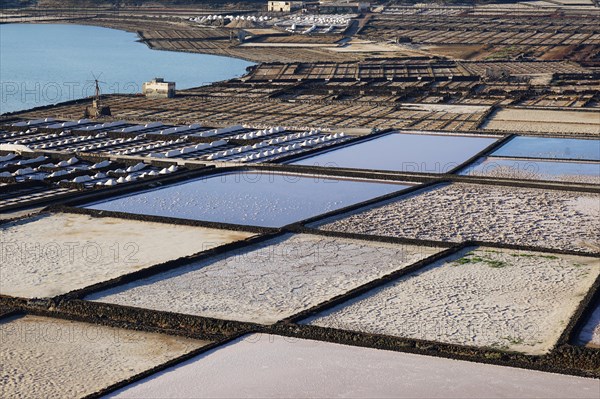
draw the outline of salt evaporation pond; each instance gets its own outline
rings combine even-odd
[[[566,159],[585,160],[600,161],[600,140],[577,139],[519,136],[512,139],[497,150],[492,153],[493,156],[518,157],[544,158],[551,159]]]
[[[85,207],[91,209],[216,222],[267,227],[279,227],[337,209],[407,188],[408,185],[345,179],[324,178],[313,176],[265,172],[234,172],[195,179],[188,181],[88,205]]]
[[[66,398],[85,397],[119,382],[160,365],[209,344],[210,342],[174,336],[115,328],[94,324],[28,315],[27,316],[7,318],[0,322],[0,356],[2,363],[0,370],[0,398]]]
[[[35,216],[4,224],[0,228],[0,257],[3,261],[0,294],[28,298],[52,297],[108,280],[157,264],[193,254],[218,246],[250,237],[251,233],[158,223],[154,223],[114,218],[96,218],[86,215],[60,213],[40,216]]]
[[[374,139],[350,145],[303,159],[292,163],[296,165],[322,166],[329,167],[415,172],[446,173],[456,167],[495,142],[498,138],[484,137],[459,136],[432,134],[392,133]]]
[[[429,266],[306,320],[305,323],[326,327],[420,339],[522,352],[530,354],[542,354],[552,350],[578,306],[600,273],[600,266],[595,258],[479,247],[463,251],[459,254],[434,263]]]
[[[551,180],[600,184],[600,163],[582,162],[574,162],[538,160],[510,159],[492,157],[488,157],[480,160],[463,171],[462,175],[488,176],[543,180]]]
[[[199,397],[222,398],[244,397],[279,398],[285,397],[302,398],[367,397],[390,398],[509,398],[513,397],[526,398],[598,398],[598,381],[594,379],[418,355],[263,334],[254,334],[235,341],[225,346],[208,352],[146,378],[108,396],[120,398],[186,398]]]
[[[271,324],[300,312],[375,279],[408,266],[441,250],[431,247],[393,244],[323,237],[315,235],[298,234],[281,237],[259,245],[198,262],[147,278],[90,295],[86,299],[115,304],[162,311],[169,311],[200,316],[265,324]]]
[[[142,83],[158,76],[175,81],[179,90],[241,76],[251,64],[247,61],[220,56],[151,50],[145,44],[137,42],[137,34],[117,30],[90,26],[55,24],[1,24],[0,29],[0,57],[2,64],[0,114],[90,96],[94,92],[93,74],[100,75],[102,93],[140,93]]]

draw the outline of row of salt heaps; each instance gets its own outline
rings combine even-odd
[[[252,16],[236,15],[238,16],[228,15],[224,16],[220,15],[207,15],[209,16],[194,17],[190,18],[190,21],[195,22],[201,23],[210,21],[221,20],[227,20],[231,21],[236,20],[245,20],[255,22],[260,22],[267,21],[271,19],[269,16]]]
[[[131,173],[126,176],[122,176],[116,179],[112,178],[96,183],[96,186],[113,186],[124,183],[137,181],[139,179],[143,179],[149,177],[153,177],[161,175],[164,175],[176,172],[178,168],[175,164],[164,168],[159,171],[151,170],[147,172],[139,173],[142,169],[147,168],[148,164],[140,163],[132,167],[127,168],[127,172],[131,171]],[[100,179],[105,178],[108,176],[103,174],[98,174],[93,178]],[[119,169],[114,172],[123,172],[123,170]]]
[[[33,143],[40,141],[67,136],[71,136],[70,132],[63,131],[59,133],[52,133],[44,135],[40,135],[33,137],[30,138],[26,138],[12,142],[12,144],[20,144],[25,145]]]
[[[228,142],[225,140],[220,140],[209,143],[203,143],[192,146],[185,147],[181,149],[175,149],[162,153],[161,152],[151,153],[147,155],[148,157],[159,158],[169,158],[178,157],[183,155],[201,151],[205,151],[209,149],[212,149],[226,145]]]
[[[16,122],[11,125],[11,126],[16,127],[26,127],[37,126],[47,124],[50,122],[54,122],[56,120],[53,118],[42,118],[44,119],[39,119],[26,121]]]
[[[272,128],[250,132],[239,135],[233,137],[233,139],[244,140],[253,139],[267,136],[284,132],[286,129],[282,127],[277,126]]]
[[[315,130],[310,130],[312,131],[293,134],[261,142],[251,146],[243,146],[209,155],[206,160],[224,160],[240,162],[255,162],[262,160],[277,158],[309,148],[321,145],[325,143],[334,142],[346,137],[343,132],[319,137],[309,138],[312,136],[319,135],[321,131]],[[281,144],[290,143],[287,145],[281,145]]]
[[[40,144],[33,145],[32,148],[37,149],[51,149],[54,147],[80,143],[91,140],[98,139],[106,137],[106,133],[100,133],[96,135],[82,136],[72,136],[63,139]],[[79,146],[77,150],[80,150]]]
[[[113,128],[119,127],[127,124],[127,122],[123,121],[117,121],[113,122],[109,122],[81,127],[80,129],[75,129],[73,130],[82,131],[86,131],[107,130]]]
[[[175,139],[177,140],[163,141],[156,143],[148,144],[131,148],[124,150],[114,151],[110,151],[110,153],[118,155],[129,155],[147,151],[155,150],[160,148],[174,145],[184,143],[187,141],[184,139]]]
[[[89,119],[80,119],[82,120],[74,121],[68,121],[50,125],[45,128],[52,129],[59,129],[74,128],[83,125],[88,125],[92,123],[93,122]]]

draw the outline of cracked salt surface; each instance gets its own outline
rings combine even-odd
[[[262,244],[207,260],[193,263],[187,266],[142,280],[91,295],[87,299],[101,302],[224,319],[270,324],[295,314],[348,291],[358,286],[402,268],[442,250],[430,247],[379,243],[305,235],[287,235]]]
[[[457,242],[475,240],[600,253],[600,195],[591,193],[581,193],[524,188],[462,184],[450,184],[411,194],[377,207],[369,207],[364,210],[336,220],[331,219],[320,229],[366,234]]]
[[[392,133],[367,141],[349,145],[291,163],[297,165],[322,166],[344,168],[439,173],[446,173],[495,142],[498,138],[442,135]]]
[[[245,397],[268,398],[329,398],[340,397],[363,398],[531,398],[598,398],[598,380],[585,378],[433,357],[270,335],[253,334],[213,350],[126,387],[108,396],[120,398],[188,398],[199,397],[222,398]]]
[[[79,289],[154,265],[200,252],[221,245],[251,237],[251,233],[129,220],[114,218],[96,218],[86,215],[62,213],[31,217],[0,226],[0,294],[29,298],[36,297],[51,297]]]
[[[330,178],[267,172],[239,172],[201,178],[87,205],[86,208],[92,209],[207,221],[268,227],[279,227],[324,213],[410,187],[401,184]]]
[[[440,261],[389,284],[306,320],[302,323],[356,331],[483,347],[490,347],[533,354],[546,353],[555,345],[574,312],[600,273],[600,264],[597,258],[484,248],[466,250],[448,259]]]

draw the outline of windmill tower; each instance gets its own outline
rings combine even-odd
[[[105,105],[101,104],[100,90],[98,77],[92,74],[94,76],[95,90],[95,94],[93,98],[91,106],[87,106],[84,115],[85,118],[97,118],[103,116],[110,116],[111,114],[110,107]]]

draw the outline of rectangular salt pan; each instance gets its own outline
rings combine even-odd
[[[598,220],[600,211],[598,194],[498,186],[455,183],[415,192],[378,206],[367,207],[362,211],[349,214],[345,217],[323,221],[321,229],[374,235],[458,242],[472,240],[495,242],[591,252],[597,252],[600,244]]]
[[[26,316],[3,320],[0,324],[0,335],[2,339],[0,346],[1,369],[0,398],[67,398],[84,397],[206,345],[208,342],[144,332],[127,330],[78,322],[34,316]]]
[[[495,142],[497,138],[462,136],[413,134],[394,133],[339,148],[291,163],[297,165],[317,166],[339,168],[348,168],[413,172],[436,173],[446,173],[469,159]]]
[[[494,156],[517,157],[544,158],[549,159],[563,159],[586,160],[600,161],[600,140],[577,139],[519,136],[512,139],[491,154]]]
[[[326,327],[465,345],[494,348],[536,354],[546,353],[554,346],[581,301],[600,273],[600,266],[595,258],[486,248],[464,250],[459,254],[438,262],[305,321],[307,323]]]
[[[89,296],[89,300],[224,319],[269,324],[291,316],[370,281],[412,264],[438,251],[436,248],[327,238],[309,235],[286,235],[263,244],[211,259],[193,263],[175,270]]]
[[[329,178],[277,173],[241,172],[205,177],[100,202],[85,206],[91,209],[226,223],[270,227],[279,227],[324,213],[410,187],[400,184]]]
[[[534,180],[542,180],[561,181],[600,184],[600,163],[585,162],[533,160],[506,159],[493,157],[487,157],[470,166],[460,174],[464,175],[487,176],[512,178]]]
[[[255,334],[237,340],[223,347],[215,349],[124,388],[108,396],[120,398],[186,398],[199,397],[222,398],[247,397],[276,398],[288,397],[301,398],[331,398],[338,397],[361,398],[437,398],[458,397],[467,398],[564,398],[598,398],[598,380],[585,378],[404,353],[262,334]]]
[[[52,297],[108,280],[154,265],[197,253],[214,247],[250,237],[251,233],[129,220],[113,218],[96,218],[86,215],[63,213],[32,217],[0,226],[0,294],[21,297]]]

